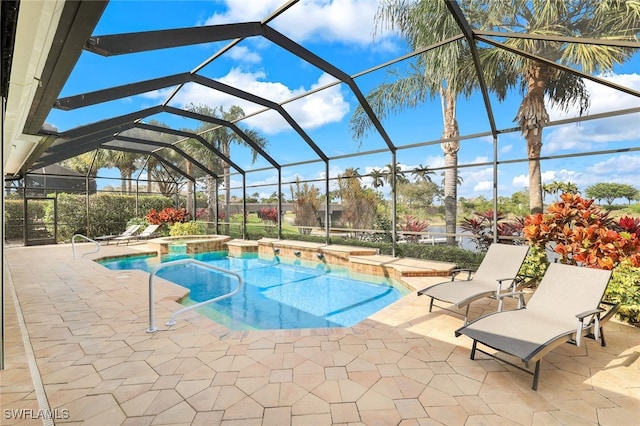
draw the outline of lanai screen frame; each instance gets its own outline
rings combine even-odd
[[[32,106],[25,124],[24,133],[41,136],[43,144],[27,159],[19,173],[13,176],[8,176],[6,180],[19,179],[46,162],[47,152],[54,143],[61,138],[68,137],[70,133],[57,134],[41,127],[51,108],[49,101],[57,98],[63,85],[80,53],[76,39],[86,32],[86,28],[72,31],[65,35],[64,43],[56,47],[54,55],[58,55],[50,63],[56,65],[49,65],[44,76],[37,100]],[[452,40],[445,40],[441,43],[414,52],[370,70],[349,76],[338,69],[316,57],[311,56],[305,49],[276,32],[272,32],[268,23],[296,4],[298,0],[291,0],[259,23],[234,24],[228,27],[226,32],[221,30],[221,37],[230,41],[228,45],[187,75],[187,79],[194,78],[199,70],[237,44],[246,36],[264,32],[290,49],[299,57],[333,72],[338,75],[341,82],[346,82],[360,100],[362,106],[366,109],[366,102],[359,92],[355,79],[362,75],[393,63],[414,56]],[[446,1],[447,6],[461,28],[461,33],[455,40],[466,38],[476,60],[476,68],[490,126],[490,131],[484,134],[493,138],[494,154],[492,164],[494,173],[493,186],[494,212],[497,212],[497,175],[498,165],[513,162],[525,162],[529,159],[499,161],[496,151],[499,135],[511,132],[519,132],[518,128],[501,129],[496,128],[491,105],[477,58],[477,43],[482,42],[505,48],[490,37],[525,37],[544,38],[527,34],[482,32],[472,29],[466,20],[457,3],[453,1]],[[106,1],[94,1],[79,6],[68,4],[65,8],[73,9],[77,20],[70,24],[68,29],[95,24],[99,16],[106,5]],[[511,49],[512,53],[545,62],[554,67],[640,98],[639,93],[630,89],[557,64],[524,52]],[[593,39],[565,37],[548,37],[545,39],[571,43],[601,44],[636,49],[640,48],[640,42],[615,42]],[[640,107],[624,110],[612,111],[608,113],[557,121],[549,123],[546,127],[640,112]],[[411,145],[395,146],[392,141],[383,136],[388,145],[386,149],[392,156],[391,164],[395,168],[396,151],[413,147],[440,144],[446,140],[433,140]],[[91,133],[75,135],[78,137],[83,136],[87,142],[95,143],[96,148],[111,141],[107,133],[100,134]],[[612,150],[544,157],[540,160],[585,155],[600,155],[613,152],[628,152],[640,150],[638,146],[620,150]],[[392,171],[393,253],[395,257],[396,240],[395,227],[396,206],[395,189],[395,170]],[[329,177],[328,170],[330,161],[346,157],[329,157],[320,152],[316,152],[319,158],[311,161],[324,161],[326,173],[325,195],[329,190]],[[279,196],[282,191],[281,168],[288,165],[279,164],[274,162],[269,163],[278,170],[278,180]],[[384,135],[386,132],[375,116],[368,111],[377,131]],[[81,152],[71,149],[68,151],[62,150],[57,153],[65,152],[58,159],[69,158]],[[246,192],[245,170],[231,166],[243,176],[243,192]],[[291,99],[282,103],[264,106],[279,110],[285,104],[296,99]],[[130,123],[140,124],[140,115],[131,114]],[[143,33],[132,34],[130,40],[137,42]],[[195,29],[186,29],[182,35],[193,36]],[[111,127],[108,131],[114,131],[119,126],[126,125],[126,121]],[[460,140],[481,135],[464,135]],[[237,127],[236,123],[224,123],[224,125]],[[371,152],[361,152],[353,155],[367,155]],[[166,107],[174,93],[162,106]],[[281,237],[281,225],[279,224],[278,236]],[[90,18],[83,21],[83,13]],[[310,91],[300,96],[306,96],[314,92]],[[327,226],[327,244],[329,242]],[[231,158],[226,162],[231,165]],[[121,97],[127,93],[120,92]],[[328,205],[326,209],[327,215],[329,211]],[[80,12],[75,14],[75,8]],[[90,38],[90,44],[95,40]],[[303,136],[304,141],[310,142]]]
[[[298,2],[291,0],[262,21],[101,36],[91,36],[84,46],[84,50],[107,56],[141,52],[151,50],[217,41],[230,40],[228,44],[190,72],[172,75],[58,99],[53,108],[70,110],[173,86],[177,86],[161,105],[66,131],[58,134],[44,131],[40,134],[51,138],[50,146],[57,140],[69,140],[45,151],[33,164],[36,169],[96,148],[125,150],[142,153],[122,144],[116,148],[109,145],[114,140],[142,144],[155,142],[140,140],[135,141],[119,134],[129,128],[150,126],[140,122],[144,117],[163,112],[210,122],[215,126],[211,130],[225,126],[240,136],[278,171],[278,211],[282,212],[282,167],[288,167],[292,164],[280,164],[241,131],[236,123],[269,110],[277,111],[315,153],[317,158],[293,164],[324,163],[325,171],[325,223],[329,224],[329,161],[352,156],[366,155],[387,150],[391,157],[391,187],[392,255],[396,256],[396,154],[398,150],[438,144],[447,141],[443,139],[398,146],[394,144],[356,83],[357,78],[449,43],[465,39],[470,48],[490,129],[487,133],[465,135],[455,140],[461,140],[490,135],[493,141],[493,187],[494,219],[497,219],[497,200],[498,164],[507,164],[498,160],[497,149],[499,135],[520,130],[516,128],[497,129],[492,106],[478,53],[478,43],[482,42],[505,49],[517,55],[543,62],[553,67],[640,98],[639,92],[581,72],[526,52],[511,48],[493,40],[490,36],[501,37],[537,38],[570,43],[601,44],[612,46],[639,48],[638,42],[620,42],[571,37],[544,37],[519,33],[480,31],[472,30],[457,2],[445,2],[461,30],[459,35],[404,55],[396,59],[350,76],[344,72],[269,26],[269,22]],[[283,48],[308,63],[335,77],[335,81],[279,103],[274,102],[198,74],[200,70],[247,37],[262,37]],[[335,157],[327,156],[282,106],[286,104],[341,83],[348,85],[386,145],[386,149],[362,152]],[[233,123],[169,106],[171,100],[186,83],[197,83],[263,106],[261,110],[252,113]],[[610,116],[639,112],[639,108],[551,122],[545,127]],[[246,171],[218,151],[214,153],[243,177],[242,193],[246,195]],[[180,154],[217,180],[218,176],[181,151]],[[200,135],[182,131],[183,136],[205,142]],[[174,146],[183,140],[161,147],[156,143],[157,149],[179,149]],[[152,130],[176,134],[177,129],[156,128]],[[325,226],[325,242],[330,245],[330,228]],[[278,238],[282,237],[282,223],[278,219]],[[246,224],[243,220],[243,237],[246,237]],[[194,176],[188,176],[182,171],[186,179],[195,181]],[[596,155],[606,153],[602,151],[584,155]],[[246,211],[245,199],[243,195],[243,207]],[[148,154],[158,156],[153,150]],[[494,240],[498,236],[494,229]]]

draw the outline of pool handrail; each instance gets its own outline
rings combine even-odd
[[[91,254],[99,252],[101,247],[99,242],[84,235],[80,234],[74,234],[71,240],[72,246],[73,258],[77,258],[76,254],[75,243],[76,237],[78,237],[93,243],[97,245],[97,249],[94,251],[83,253],[84,254],[80,257],[83,257],[88,254]]]
[[[183,259],[162,263],[154,267],[150,273],[149,280],[149,326],[146,332],[153,333],[159,330],[155,326],[154,288],[154,278],[159,270],[168,267],[191,263],[209,269],[235,276],[238,280],[238,285],[236,289],[230,292],[214,298],[185,307],[173,313],[166,325],[169,326],[175,325],[175,318],[181,314],[232,296],[239,292],[243,284],[242,276],[232,271],[214,266],[204,262],[188,258],[190,259]]]

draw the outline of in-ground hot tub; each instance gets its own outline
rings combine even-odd
[[[225,235],[191,235],[187,236],[178,236],[157,238],[148,241],[147,246],[151,249],[156,251],[161,255],[172,253],[193,254],[225,250],[225,245],[231,238]]]

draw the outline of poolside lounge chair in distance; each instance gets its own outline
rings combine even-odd
[[[148,239],[157,231],[160,225],[148,225],[140,234],[136,234],[127,236],[117,237],[113,239],[117,241],[117,245],[119,245],[121,241],[126,241],[128,246],[129,241],[134,240]]]
[[[489,248],[483,260],[478,268],[472,275],[472,271],[467,269],[454,269],[451,280],[436,284],[421,290],[416,294],[430,297],[429,313],[433,310],[434,300],[452,304],[458,309],[466,307],[464,318],[465,324],[467,323],[470,304],[479,299],[494,296],[507,290],[515,291],[525,285],[524,277],[517,276],[529,250],[529,245],[512,245],[500,243],[492,243]],[[467,280],[455,280],[456,276],[463,272],[468,272]]]
[[[96,237],[95,240],[100,241],[106,241],[108,246],[109,241],[113,240],[117,238],[130,236],[132,235],[140,229],[141,225],[130,225],[124,232],[118,235],[103,235],[105,236]]]
[[[617,304],[604,315],[600,315],[606,311],[600,307],[602,298],[611,276],[611,271],[554,263],[549,266],[542,280],[528,302],[526,308],[493,313],[478,319],[456,330],[456,336],[465,335],[474,340],[470,356],[473,360],[477,351],[501,360],[519,369],[533,375],[532,389],[537,390],[541,359],[549,352],[563,343],[574,343],[579,347],[582,336],[589,335],[595,339],[601,338],[601,346],[605,345],[602,326],[617,310]],[[478,348],[478,343],[500,352],[514,356],[524,362],[526,367],[535,362],[534,372],[530,371]]]

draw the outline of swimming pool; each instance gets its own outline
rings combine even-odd
[[[198,309],[200,313],[231,329],[237,330],[256,329],[285,329],[308,328],[345,327],[354,325],[407,294],[409,290],[387,278],[354,274],[345,269],[331,268],[321,262],[315,263],[296,260],[291,263],[260,259],[256,254],[240,257],[227,257],[225,252],[213,252],[190,256],[195,259],[240,274],[244,282],[241,292],[232,297]],[[190,289],[190,296],[181,302],[188,306],[229,292],[237,287],[237,280],[226,274],[213,272],[193,264],[185,264],[160,270],[156,275]],[[100,261],[107,268],[116,270],[127,269],[140,269],[149,272],[159,261],[157,256],[137,256]],[[185,256],[163,256],[162,261],[176,260]]]

